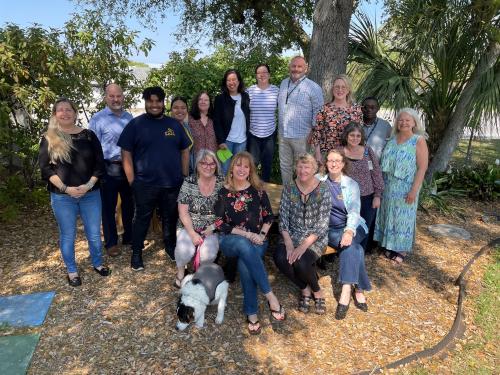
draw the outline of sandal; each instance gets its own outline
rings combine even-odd
[[[250,321],[249,317],[247,315],[247,319],[248,327],[247,326],[248,332],[252,335],[259,335],[261,332],[261,328],[259,320],[257,320],[254,322]]]
[[[326,313],[326,303],[324,298],[315,298],[315,313],[321,315]]]
[[[182,288],[181,287],[182,279],[179,279],[176,275],[174,282],[173,281],[173,286],[178,289]]]
[[[387,250],[384,252],[384,256],[391,261],[396,264],[401,264],[404,262],[405,256],[400,253],[391,250]]]
[[[302,312],[303,313],[308,313],[310,309],[310,304],[309,306],[311,299],[312,299],[310,295],[306,296],[301,294],[299,301],[298,308],[298,310]]]
[[[278,310],[273,310],[271,307],[269,301],[268,304],[270,312],[271,320],[275,322],[281,322],[285,320],[286,318],[286,313],[284,307],[280,304]],[[274,314],[280,314],[278,315],[282,317],[281,318],[277,318]]]

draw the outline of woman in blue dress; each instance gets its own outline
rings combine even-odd
[[[395,263],[402,263],[407,253],[412,251],[414,244],[419,193],[428,165],[428,149],[424,136],[425,132],[417,112],[409,108],[404,108],[398,112],[392,136],[384,149],[381,159],[381,168],[383,173],[385,186],[383,193],[381,206],[377,215],[374,240],[379,242],[379,245],[386,249],[384,255]]]

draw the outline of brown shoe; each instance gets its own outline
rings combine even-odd
[[[108,249],[107,250],[107,254],[111,257],[115,257],[121,254],[121,252],[120,248],[116,245],[114,246],[113,246]]]

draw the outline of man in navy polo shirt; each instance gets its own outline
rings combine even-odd
[[[131,265],[132,269],[136,271],[143,270],[142,250],[154,209],[158,206],[162,222],[163,237],[166,252],[173,260],[176,241],[176,226],[178,218],[177,203],[178,194],[183,181],[183,177],[188,175],[189,161],[189,149],[190,141],[186,135],[180,123],[174,119],[164,115],[165,105],[165,92],[159,87],[148,87],[143,91],[146,113],[133,119],[125,128],[120,137],[118,144],[122,149],[122,155],[123,165],[128,181],[131,185],[135,204],[135,212],[133,222],[132,252]]]
[[[120,85],[112,83],[105,88],[105,99],[106,107],[94,115],[89,122],[89,127],[97,136],[102,146],[105,161],[106,173],[101,180],[102,220],[105,247],[109,256],[113,257],[120,254],[115,216],[118,194],[120,194],[121,202],[121,214],[124,231],[122,239],[122,245],[130,245],[132,238],[132,221],[134,208],[131,190],[122,167],[121,150],[117,143],[124,128],[133,117],[129,112],[123,110],[124,95]]]

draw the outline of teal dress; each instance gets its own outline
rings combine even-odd
[[[417,171],[416,152],[416,146],[420,135],[414,135],[403,143],[398,145],[395,136],[388,141],[381,158],[381,169],[383,173],[385,188],[383,192],[381,203],[377,216],[374,235],[374,239],[381,246],[389,250],[400,252],[411,252],[413,248],[415,238],[416,222],[416,217],[418,205],[418,194],[413,204],[406,204],[405,199],[412,186]]]

